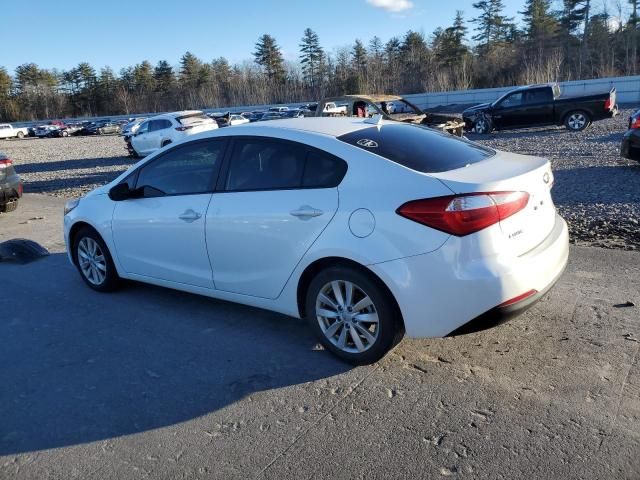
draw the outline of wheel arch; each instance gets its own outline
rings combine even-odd
[[[330,267],[341,266],[353,268],[362,272],[367,275],[375,282],[386,292],[393,303],[393,307],[403,329],[404,327],[404,321],[401,310],[394,295],[391,290],[381,278],[370,269],[358,262],[347,258],[334,256],[321,258],[314,261],[307,266],[299,277],[296,296],[298,313],[301,319],[305,317],[305,298],[311,282],[317,273]]]
[[[569,116],[574,113],[582,113],[586,116],[588,123],[593,121],[593,112],[588,109],[586,109],[581,107],[579,108],[575,108],[567,109],[564,113],[562,117],[562,124],[564,125],[566,122]]]
[[[72,225],[69,231],[69,247],[71,250],[71,257],[74,263],[77,264],[77,253],[73,247],[75,243],[75,239],[79,231],[84,228],[88,228],[94,231],[102,240],[108,248],[108,244],[105,240],[103,236],[99,231],[99,230],[89,223],[85,221],[78,221]]]

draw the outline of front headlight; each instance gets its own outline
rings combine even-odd
[[[64,209],[64,215],[66,215],[78,206],[80,199],[74,199],[66,202]]]

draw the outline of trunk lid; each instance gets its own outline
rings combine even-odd
[[[553,175],[547,159],[497,151],[495,156],[463,168],[430,175],[441,181],[456,194],[479,192],[525,191],[529,194],[529,201],[524,209],[499,222],[505,242],[511,252],[516,255],[522,255],[539,245],[547,237],[554,227],[556,212],[550,193],[553,182]]]

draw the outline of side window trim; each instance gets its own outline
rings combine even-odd
[[[215,138],[204,139],[177,145],[149,161],[141,165],[122,181],[124,182],[130,177],[135,175],[135,188],[137,189],[143,186],[138,184],[139,174],[141,170],[158,161],[176,150],[190,146],[209,143],[218,142],[223,143],[221,155],[222,161],[218,162],[214,172],[208,190],[203,192],[168,194],[162,195],[166,197],[192,195],[210,194],[215,192],[216,188],[224,162],[229,152],[229,147],[230,143],[228,138],[222,137]]]

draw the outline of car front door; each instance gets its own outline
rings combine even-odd
[[[497,129],[506,129],[518,127],[522,124],[523,120],[522,115],[523,93],[521,90],[510,94],[493,107],[492,118],[494,125]]]
[[[205,241],[205,219],[227,142],[223,139],[206,139],[177,146],[145,164],[127,179],[135,188],[133,198],[117,202],[114,210],[112,222],[113,237],[119,262],[127,273],[149,278],[213,289],[212,273]]]
[[[220,190],[214,194],[206,223],[206,238],[210,258],[214,271],[215,288],[224,291],[272,299],[278,297],[291,274],[305,253],[332,219],[338,207],[337,185],[346,171],[346,163],[340,159],[297,143],[252,137],[238,137],[233,142],[231,154],[219,185]]]
[[[132,145],[138,154],[143,156],[148,154],[149,152],[147,137],[149,129],[150,121],[146,121],[141,124],[139,129],[135,133],[131,141]]]

